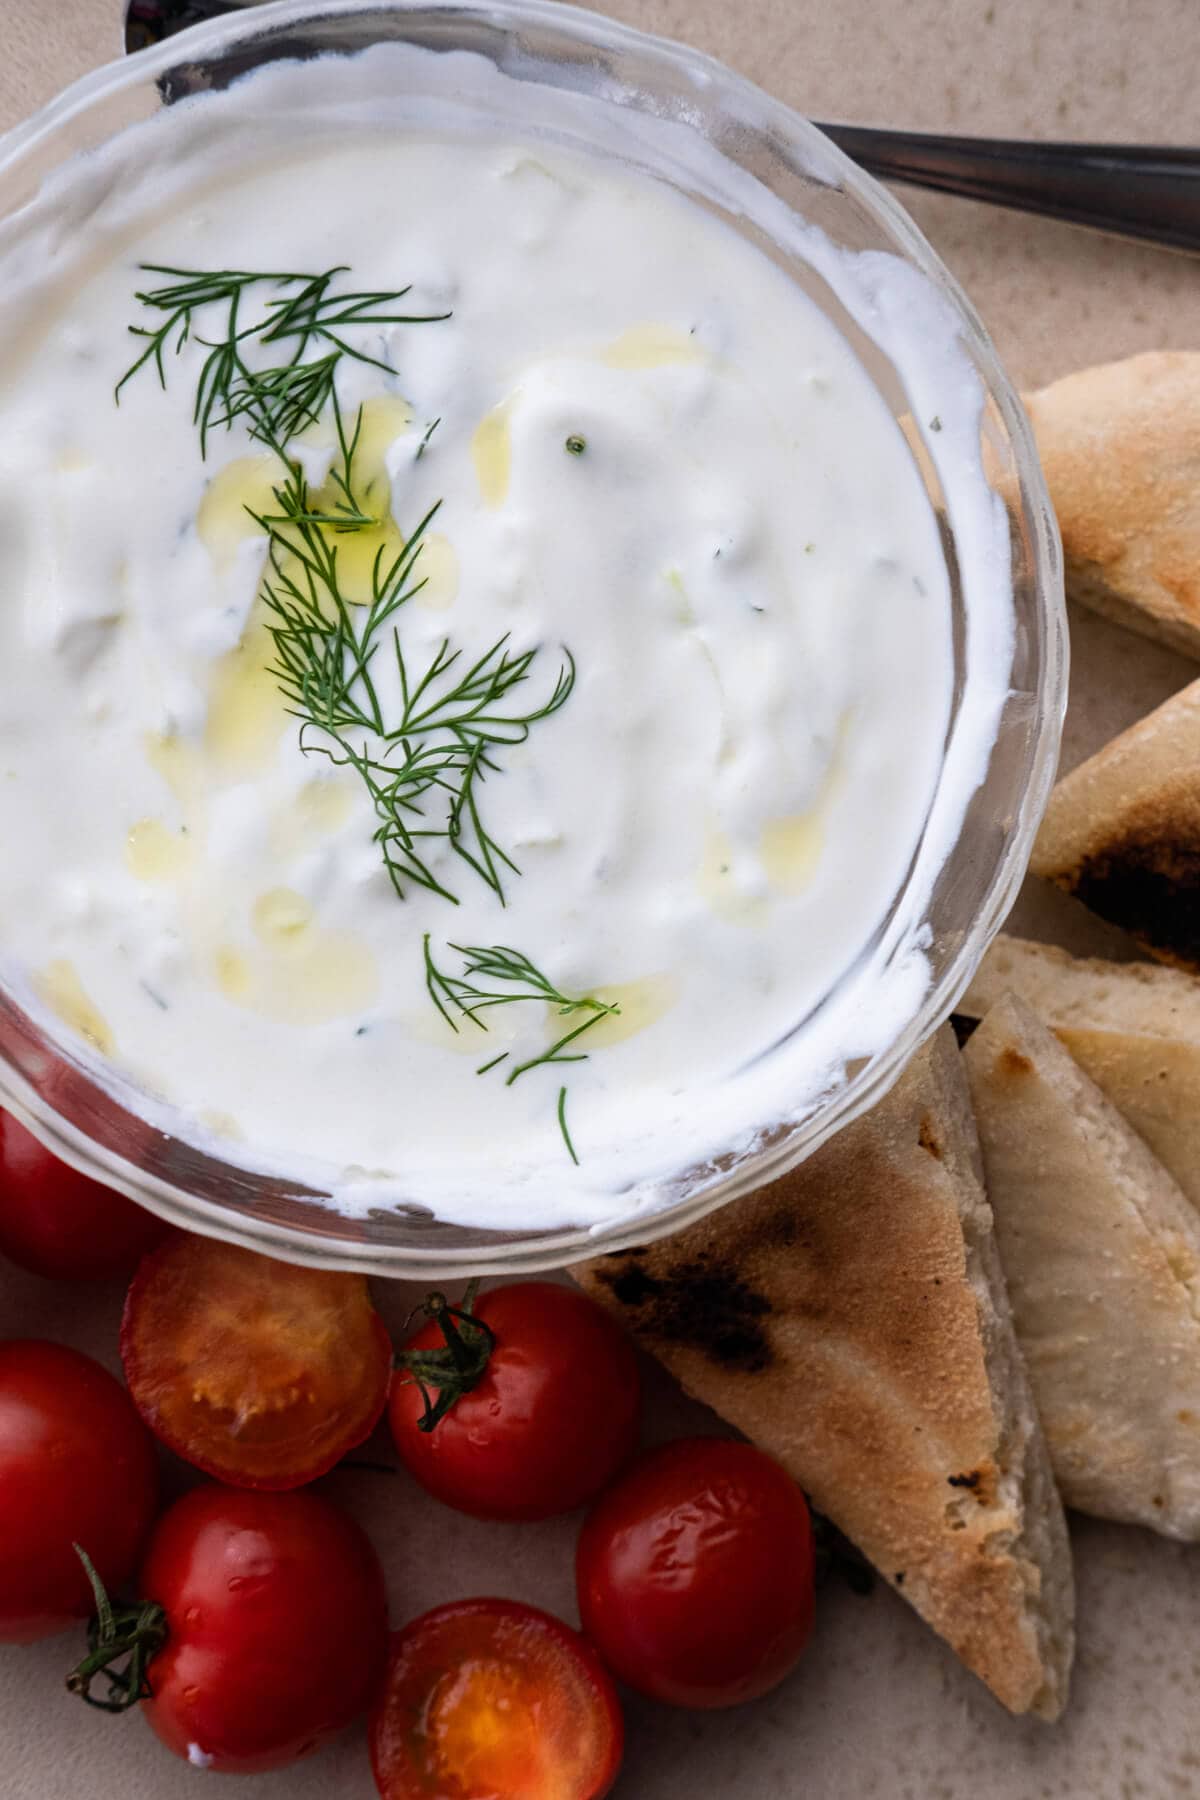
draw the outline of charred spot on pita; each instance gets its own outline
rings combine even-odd
[[[929,1114],[923,1114],[919,1125],[918,1142],[919,1146],[937,1160],[942,1161],[944,1157],[944,1149],[936,1133],[933,1122]]]
[[[969,1492],[981,1506],[991,1506],[995,1504],[997,1492],[997,1471],[992,1463],[986,1463],[981,1467],[966,1473],[952,1475],[947,1478],[949,1486]]]
[[[721,1367],[746,1373],[760,1373],[773,1362],[773,1352],[763,1321],[773,1311],[770,1302],[730,1269],[703,1257],[676,1265],[667,1276],[654,1276],[634,1264],[600,1274],[620,1303],[637,1314],[638,1329],[660,1341],[696,1348]]]
[[[609,1285],[619,1303],[630,1308],[638,1308],[660,1291],[662,1285],[634,1264],[616,1273],[605,1272],[601,1278]]]
[[[1144,941],[1191,966],[1200,965],[1200,838],[1173,833],[1171,837],[1142,829],[1109,841],[1102,852],[1084,859],[1062,883],[1089,908]]]

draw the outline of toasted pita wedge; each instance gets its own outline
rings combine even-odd
[[[1063,1515],[1013,1330],[977,1166],[978,1154],[966,1086],[952,1034],[945,1027],[882,1103],[791,1174],[665,1242],[583,1263],[573,1272],[582,1285],[624,1320],[689,1390],[774,1455],[1008,1708],[1053,1719],[1065,1703],[1073,1644],[1073,1584]]]
[[[1054,882],[1100,915],[1129,932],[1158,959],[1200,972],[1200,683],[1191,684],[1057,783],[1032,852],[1031,871]]]
[[[1009,995],[988,1013],[964,1051],[984,1153],[989,1191],[1016,1324],[1064,1501],[1083,1512],[1148,1526],[1179,1539],[1200,1539],[1200,1220],[1162,1165],[1024,1003]]]
[[[1025,399],[1062,534],[1069,594],[1103,614],[1195,657],[1200,655],[1200,353],[1152,352],[1072,374]]]
[[[1000,935],[986,955],[957,1010],[966,1017],[980,1020],[1008,991],[1016,994],[1052,1029],[1074,1059],[1155,1153],[1194,1207],[1200,1212],[1200,982],[1185,973],[1155,965],[1075,958],[1063,949]]]

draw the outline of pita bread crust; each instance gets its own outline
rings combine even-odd
[[[1062,535],[1068,591],[1075,598],[1127,626],[1193,656],[1200,656],[1200,352],[1152,352],[1077,372],[1025,398]]]
[[[1131,934],[1160,960],[1200,973],[1200,683],[1193,682],[1060,781],[1054,789],[1034,847],[1031,868]]]
[[[1181,1539],[1200,1540],[1200,1220],[1172,1179],[1053,1035],[1021,1001],[1010,995],[990,1011],[969,1042],[965,1052],[1016,1325],[1065,1502],[1085,1512],[1144,1525]]]
[[[1013,1335],[991,1235],[991,1216],[975,1173],[978,1153],[954,1037],[945,1027],[884,1102],[789,1175],[669,1240],[581,1265],[573,1272],[582,1285],[622,1318],[688,1389],[779,1459],[812,1497],[1011,1710],[1055,1718],[1065,1701],[1072,1646],[1072,1586],[1065,1526]]]
[[[1074,1059],[1157,1156],[1196,1209],[1200,1212],[1200,982],[1179,971],[1156,965],[1076,958],[1063,949],[1000,935],[991,946],[957,1009],[968,1018],[980,1019],[1011,990],[1049,1026]]]

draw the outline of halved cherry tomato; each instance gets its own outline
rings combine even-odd
[[[37,1275],[65,1280],[101,1280],[131,1275],[143,1255],[161,1241],[170,1229],[164,1222],[120,1194],[63,1164],[11,1115],[0,1110],[0,1254]]]
[[[186,1461],[236,1486],[281,1490],[299,1486],[324,1473],[372,1432],[387,1400],[392,1348],[363,1276],[290,1266],[214,1240],[185,1236],[171,1240],[145,1259],[128,1293],[121,1333],[121,1352],[131,1395],[150,1429]]]
[[[712,1438],[672,1442],[644,1456],[599,1500],[584,1524],[577,1551],[578,1596],[584,1630],[618,1678],[653,1698],[686,1707],[707,1709],[733,1705],[768,1692],[791,1670],[809,1639],[814,1615],[814,1550],[810,1516],[804,1496],[780,1465],[748,1444]]]
[[[617,1777],[623,1749],[623,1722],[614,1686],[590,1646],[564,1623],[537,1609],[506,1600],[482,1599],[452,1603],[425,1614],[394,1636],[386,1684],[371,1721],[371,1756],[377,1787],[384,1800],[563,1800],[602,1800]]]
[[[257,1773],[284,1767],[311,1753],[367,1709],[377,1690],[388,1656],[386,1594],[380,1564],[367,1538],[353,1520],[326,1500],[312,1493],[255,1493],[207,1485],[191,1491],[165,1514],[154,1531],[141,1574],[142,1607],[116,1611],[116,1631],[125,1637],[107,1656],[102,1629],[99,1648],[72,1678],[71,1687],[86,1692],[104,1679],[102,1665],[134,1650],[139,1660],[121,1675],[109,1699],[92,1694],[96,1703],[120,1710],[148,1691],[143,1711],[166,1747],[195,1767],[230,1773]]]
[[[421,1485],[443,1502],[480,1518],[533,1521],[571,1510],[593,1498],[629,1458],[637,1441],[641,1382],[630,1340],[596,1303],[573,1289],[545,1282],[524,1282],[490,1291],[464,1311],[433,1299],[434,1317],[405,1344],[392,1390],[389,1418],[398,1453]]]
[[[157,1467],[153,1443],[120,1384],[92,1359],[59,1345],[29,1339],[0,1343],[0,1642],[30,1642],[61,1630],[91,1610],[89,1584],[73,1544],[85,1545],[104,1580],[118,1585],[129,1577],[154,1514],[157,1496]]]

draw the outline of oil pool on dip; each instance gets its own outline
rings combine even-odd
[[[759,1127],[767,1068],[876,932],[913,859],[938,776],[953,690],[950,606],[936,523],[908,445],[847,341],[788,277],[728,223],[621,161],[519,132],[380,123],[309,138],[304,101],[314,67],[295,65],[178,111],[164,196],[147,180],[116,223],[75,221],[34,275],[14,239],[1,244],[0,487],[0,933],[5,973],[56,1031],[174,1129],[251,1164],[324,1181],[349,1209],[393,1195],[475,1223],[525,1226],[606,1219],[641,1201],[657,1179]],[[254,157],[210,179],[206,107],[246,108],[256,87],[271,98]]]

